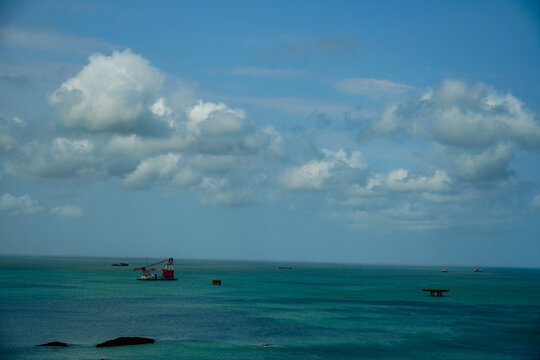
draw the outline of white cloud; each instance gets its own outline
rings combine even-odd
[[[79,176],[84,177],[89,177],[94,176],[102,171],[103,164],[99,162],[94,153],[94,143],[88,139],[77,139],[57,138],[48,143],[44,143],[36,141],[32,141],[21,147],[9,161],[5,164],[6,172],[17,177],[37,177],[61,179],[66,179]]]
[[[86,139],[80,140],[73,140],[65,138],[57,138],[53,140],[53,150],[61,154],[65,154],[69,155],[76,154],[90,154],[93,150],[93,143]]]
[[[365,163],[363,155],[358,151],[353,151],[348,157],[346,152],[342,149],[335,152],[327,149],[323,149],[322,152],[327,160],[334,166],[340,163],[343,163],[354,169],[362,169],[367,167],[367,164]]]
[[[146,157],[156,155],[162,153],[188,151],[190,146],[189,140],[175,133],[173,136],[166,138],[143,137],[135,134],[124,136],[120,135],[116,135],[110,138],[102,150],[109,156],[122,155],[138,156]]]
[[[161,116],[167,116],[172,114],[172,110],[165,105],[165,101],[163,98],[159,98],[150,108],[151,112],[155,114]]]
[[[282,185],[286,188],[293,190],[321,190],[324,188],[323,184],[325,180],[331,177],[330,169],[332,168],[332,164],[327,161],[320,161],[314,160],[298,167],[292,168],[286,171],[280,178]]]
[[[285,146],[283,138],[279,132],[272,126],[267,126],[263,128],[262,132],[266,135],[269,140],[268,149],[273,153],[277,155],[281,156],[285,154]]]
[[[540,126],[535,121],[532,114],[525,109],[521,101],[509,94],[504,95],[485,85],[479,84],[470,86],[459,80],[446,80],[423,95],[419,100],[390,108],[373,128],[379,131],[384,132],[402,129],[415,137],[433,140],[445,145],[467,148],[484,148],[496,145],[501,142],[512,142],[529,147],[540,147]]]
[[[282,133],[272,126],[257,126],[244,111],[224,102],[201,100],[187,92],[169,93],[162,86],[164,76],[141,57],[127,50],[109,56],[95,55],[90,58],[90,63],[75,76],[65,81],[49,100],[59,110],[66,126],[79,131],[74,136],[44,134],[40,139],[21,144],[14,132],[4,132],[10,138],[4,142],[0,134],[0,146],[10,151],[4,173],[20,176],[61,179],[119,176],[125,187],[135,189],[164,185],[193,193],[202,203],[217,206],[241,206],[253,204],[265,196],[298,204],[297,196],[324,199],[333,209],[356,224],[371,227],[395,226],[401,229],[428,229],[448,227],[456,219],[466,222],[466,216],[459,213],[460,208],[477,205],[487,192],[469,181],[499,180],[507,176],[514,148],[521,146],[533,148],[537,145],[536,134],[538,126],[531,115],[515,97],[499,94],[485,85],[469,86],[461,82],[447,82],[435,87],[416,100],[389,107],[372,129],[374,137],[396,132],[419,141],[432,142],[440,157],[434,164],[424,158],[409,171],[398,166],[387,171],[388,163],[369,162],[379,168],[369,169],[361,152],[353,151],[318,149],[338,144],[351,144],[350,135],[334,126],[331,130],[311,127],[304,133],[296,130]],[[375,117],[366,110],[325,100],[289,97],[275,98],[231,97],[234,104],[246,103],[299,116],[312,115],[316,109],[328,116],[344,116],[352,111],[364,120]],[[409,95],[418,89],[386,80],[366,79],[344,79],[335,86],[346,93],[378,97]],[[62,216],[81,216],[83,210],[68,204],[50,209],[51,213]],[[236,72],[252,76],[285,76],[290,74],[243,67]],[[505,195],[490,193],[490,205]],[[393,164],[404,158],[391,153]],[[374,149],[389,152],[387,147],[377,145]],[[299,162],[296,154],[303,154],[305,160]],[[298,193],[293,190],[315,191],[313,193]],[[470,207],[485,210],[482,206]]]
[[[508,168],[513,157],[514,147],[536,148],[540,147],[540,127],[532,115],[517,98],[509,94],[501,94],[485,84],[469,85],[462,81],[454,80],[446,80],[426,92],[417,100],[390,107],[385,111],[378,122],[374,123],[372,129],[375,134],[398,133],[409,137],[433,142],[439,150],[441,164],[446,166],[447,173],[469,181],[483,181],[507,178],[509,173]]]
[[[180,154],[169,153],[164,155],[159,155],[155,157],[143,160],[137,167],[135,171],[128,175],[123,182],[124,186],[135,188],[141,188],[150,186],[155,181],[171,181],[176,173],[179,171],[179,163],[182,158]]]
[[[90,57],[90,63],[81,70],[76,76],[65,81],[50,97],[50,103],[58,109],[67,127],[91,131],[126,130],[135,131],[147,131],[158,125],[152,123],[152,113],[150,109],[153,104],[156,112],[157,94],[163,84],[163,75],[156,69],[151,66],[147,60],[129,50],[121,52],[114,51],[112,56],[107,56],[95,54]]]
[[[495,146],[479,152],[465,151],[455,151],[447,155],[451,164],[450,170],[461,178],[472,181],[505,178],[508,176],[508,166],[513,157],[513,150],[510,144],[501,143]]]
[[[281,185],[286,188],[292,190],[324,190],[328,181],[333,176],[332,172],[341,166],[346,168],[355,169],[364,169],[366,165],[360,152],[354,152],[349,156],[341,149],[335,152],[323,148],[324,159],[320,160],[313,160],[305,164],[287,169],[279,178]]]
[[[8,193],[4,193],[0,198],[0,213],[6,213],[12,215],[30,215],[41,211],[42,207],[38,203],[36,200],[32,200],[30,196],[26,194],[20,197],[16,197]]]
[[[411,92],[418,92],[417,88],[408,85],[387,80],[363,78],[347,78],[341,80],[334,84],[337,89],[345,93],[355,95],[360,95],[376,99],[387,97],[394,97],[404,95]]]
[[[208,204],[231,207],[250,205],[255,202],[255,197],[248,180],[256,170],[257,164],[255,157],[246,158],[241,156],[225,155],[200,154],[193,156],[184,156],[177,154],[170,153],[165,155],[160,155],[143,160],[136,169],[124,179],[124,186],[132,188],[146,188],[151,187],[158,183],[162,183],[174,187],[184,188],[195,193],[203,204]],[[233,184],[227,176],[234,177]]]
[[[329,203],[335,209],[334,216],[343,218],[356,227],[373,229],[391,233],[396,230],[417,231],[425,231],[451,229],[457,231],[475,229],[491,230],[495,226],[503,226],[514,221],[513,210],[508,205],[508,201],[518,201],[519,190],[507,182],[493,184],[492,186],[473,188],[461,182],[456,183],[445,174],[439,171],[430,176],[411,175],[406,169],[398,169],[385,174],[375,174],[366,181],[370,186],[353,186],[343,193],[334,192]]]
[[[405,169],[398,169],[389,172],[385,177],[383,174],[378,173],[369,178],[365,187],[365,190],[372,191],[381,191],[414,192],[442,192],[450,190],[450,185],[451,180],[447,174],[444,171],[438,170],[430,177],[426,176],[410,176],[409,172]],[[362,191],[357,191],[357,193],[366,193]]]
[[[97,55],[90,56],[90,63],[75,76],[65,81],[62,85],[50,98],[50,103],[58,108],[66,126],[80,130],[85,138],[56,137],[49,141],[32,141],[17,149],[16,154],[5,163],[6,173],[20,177],[52,178],[64,180],[76,177],[84,178],[118,176],[123,177],[123,185],[130,188],[149,188],[159,183],[186,188],[192,192],[206,178],[226,179],[230,183],[215,195],[210,202],[217,204],[231,204],[253,202],[251,191],[237,190],[246,187],[244,182],[259,181],[267,177],[259,173],[266,170],[269,162],[285,154],[283,139],[278,131],[270,126],[261,129],[248,122],[244,111],[221,102],[196,101],[191,93],[181,92],[157,96],[164,76],[149,65],[147,60],[127,50],[123,52],[114,52],[111,56]],[[141,131],[153,127],[159,128],[159,133]]]
[[[83,209],[79,207],[71,205],[67,204],[69,205],[63,205],[55,207],[50,210],[51,213],[61,217],[78,217],[83,216]]]
[[[189,119],[187,125],[189,133],[196,136],[199,136],[204,133],[209,135],[230,134],[235,134],[243,131],[245,115],[244,111],[240,109],[230,109],[223,103],[203,102],[201,99],[198,104],[188,110],[188,115]]]
[[[0,116],[0,156],[6,155],[15,149],[18,143],[16,133],[22,128],[26,126],[26,122],[22,119],[18,117],[14,116]]]

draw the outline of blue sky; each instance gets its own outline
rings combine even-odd
[[[379,1],[232,2],[54,1],[3,1],[0,6],[0,230],[4,254],[132,256],[406,264],[509,266],[540,266],[540,70],[540,11],[535,2]]]

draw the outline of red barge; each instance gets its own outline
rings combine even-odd
[[[173,258],[169,258],[168,260],[163,260],[143,267],[133,268],[134,271],[138,270],[142,270],[142,275],[137,280],[155,281],[156,280],[179,280],[174,277]],[[152,266],[160,264],[166,262],[165,268],[161,269],[152,268]],[[155,273],[153,273],[157,271],[161,271],[162,273],[160,277]]]

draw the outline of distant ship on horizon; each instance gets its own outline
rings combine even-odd
[[[479,269],[475,263],[474,267],[473,272],[483,272],[483,269]]]

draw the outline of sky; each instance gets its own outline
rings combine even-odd
[[[533,1],[226,1],[4,1],[0,3],[0,254],[122,257],[171,256],[180,259],[224,259],[382,264],[540,267],[540,7]]]

